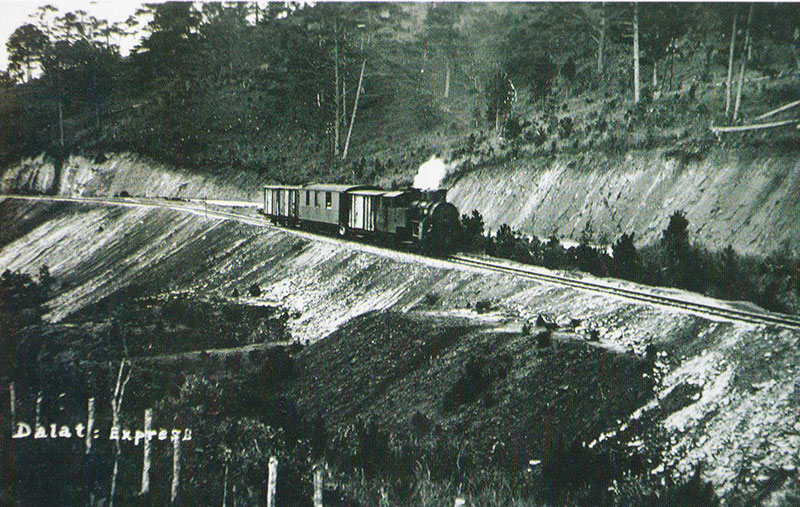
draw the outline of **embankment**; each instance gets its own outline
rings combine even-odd
[[[623,232],[635,232],[639,244],[657,241],[671,214],[680,208],[686,212],[693,238],[712,248],[723,248],[729,244],[742,253],[765,254],[787,240],[795,249],[800,246],[800,161],[796,154],[752,154],[716,148],[707,153],[687,153],[664,149],[632,152],[618,156],[590,153],[528,158],[480,168],[456,179],[447,197],[464,213],[476,208],[482,213],[488,227],[495,230],[504,222],[526,233],[546,238],[556,229],[560,236],[577,240],[589,220],[597,235],[613,241]]]

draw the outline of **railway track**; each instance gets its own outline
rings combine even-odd
[[[597,294],[608,295],[632,301],[668,308],[681,310],[698,315],[711,317],[736,322],[774,326],[794,330],[800,330],[800,318],[779,313],[749,311],[695,301],[674,296],[656,294],[650,291],[640,290],[604,284],[599,282],[577,279],[533,269],[520,265],[515,266],[504,263],[460,255],[453,255],[442,259],[435,259],[443,264],[455,265],[485,271],[507,274],[557,286],[568,287]],[[5,198],[38,201],[67,202],[132,207],[150,207],[191,213],[202,216],[223,219],[230,219],[251,225],[263,227],[268,226],[264,219],[244,214],[214,209],[196,200],[188,201],[176,201],[160,198],[124,197],[111,198],[107,197],[71,197],[49,196],[1,195],[0,198]],[[273,225],[272,227],[291,234],[298,234],[313,239],[318,238],[350,245],[363,245],[352,241]],[[431,259],[420,255],[401,252],[411,260]],[[369,250],[372,254],[385,249],[369,245]],[[393,255],[399,253],[392,250]]]
[[[575,279],[555,274],[538,272],[528,269],[460,255],[449,256],[448,261],[461,265],[501,273],[514,275],[529,279],[556,285],[569,287],[590,292],[610,295],[626,299],[665,307],[682,309],[699,315],[716,317],[733,321],[776,326],[800,331],[800,318],[782,314],[766,312],[762,313],[723,307],[671,296],[662,295],[620,287],[611,286],[596,282]]]

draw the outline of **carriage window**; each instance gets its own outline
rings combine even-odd
[[[319,192],[315,191],[314,194],[314,205],[315,207],[319,207]]]
[[[332,197],[331,192],[326,192],[325,199],[326,204],[326,208],[330,209],[332,206]]]
[[[306,191],[306,206],[310,206],[310,191]]]

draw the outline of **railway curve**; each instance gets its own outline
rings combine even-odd
[[[626,288],[599,280],[589,280],[570,277],[506,261],[498,261],[467,256],[463,254],[434,259],[416,253],[400,252],[404,260],[414,262],[433,261],[443,267],[492,272],[516,276],[543,283],[570,288],[685,312],[727,321],[779,327],[794,330],[800,330],[800,317],[764,311],[760,312],[736,309],[721,303],[715,304],[672,295],[657,294],[654,290]],[[284,232],[314,240],[323,240],[350,246],[366,246],[354,241],[269,224],[261,217],[219,209],[226,207],[257,207],[257,203],[238,202],[226,203],[193,199],[189,201],[147,197],[78,197],[0,194],[0,199],[10,199],[133,207],[146,207],[184,212],[211,218],[233,220],[253,226],[274,228]],[[367,244],[369,253],[397,257],[399,251]]]

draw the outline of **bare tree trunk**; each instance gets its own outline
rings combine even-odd
[[[657,86],[657,61],[654,61],[653,65],[652,84],[653,92],[655,95],[655,93]]]
[[[267,507],[275,507],[275,499],[277,483],[277,472],[278,462],[277,457],[273,456],[269,458],[268,469],[268,477],[267,500]]]
[[[13,381],[9,383],[9,389],[10,411],[10,415],[12,427],[12,431],[16,431],[16,403],[15,384]]]
[[[312,468],[313,474],[313,484],[314,488],[313,499],[313,503],[314,507],[323,507],[323,477],[324,469],[321,464],[317,464]]]
[[[63,111],[62,98],[59,92],[58,106],[59,124],[59,133],[60,145],[63,149],[65,142],[64,138],[63,115]]]
[[[224,474],[223,489],[223,494],[222,507],[227,507],[227,488],[228,470],[229,462],[228,464],[228,459],[226,457],[225,464]]]
[[[639,103],[640,99],[640,78],[639,55],[639,34],[638,11],[638,2],[634,4],[633,33],[633,48],[634,70],[634,99],[635,103]]]
[[[735,48],[736,30],[738,13],[735,13],[733,20],[729,53],[728,68],[726,87],[726,98],[725,111],[726,117],[730,115],[731,97],[731,92],[733,76],[733,68]]]
[[[334,21],[334,31],[335,45],[334,50],[335,60],[335,64],[334,68],[335,72],[335,84],[334,88],[335,94],[335,115],[334,138],[334,156],[338,156],[339,142],[339,131],[340,111],[339,88],[339,74],[338,39],[335,19]]]
[[[668,90],[672,90],[672,84],[674,73],[674,69],[675,49],[673,46],[674,40],[670,42],[670,46],[669,73],[669,77]]]
[[[745,36],[745,52],[743,52],[741,64],[735,104],[734,109],[733,118],[734,122],[738,118],[738,114],[741,104],[741,98],[746,70],[747,54],[747,49],[751,43],[750,38],[750,32],[753,10],[753,6],[751,3],[748,13]]]
[[[450,85],[451,73],[450,60],[448,59],[450,58],[446,59],[446,78],[445,83],[444,98],[448,98],[449,96]]]
[[[598,76],[602,77],[604,70],[604,57],[605,43],[607,24],[605,3],[603,3],[601,7],[601,18],[600,31],[598,43],[597,70]]]
[[[347,112],[346,99],[346,80],[344,76],[342,78],[342,111],[340,120],[344,128],[347,128],[347,115],[346,110]]]
[[[359,98],[361,91],[362,87],[363,77],[365,69],[366,60],[364,60],[362,64],[357,91],[355,99],[353,111],[349,126],[345,145],[342,158],[344,160],[347,155],[352,132],[353,125],[356,117],[357,110]]]

